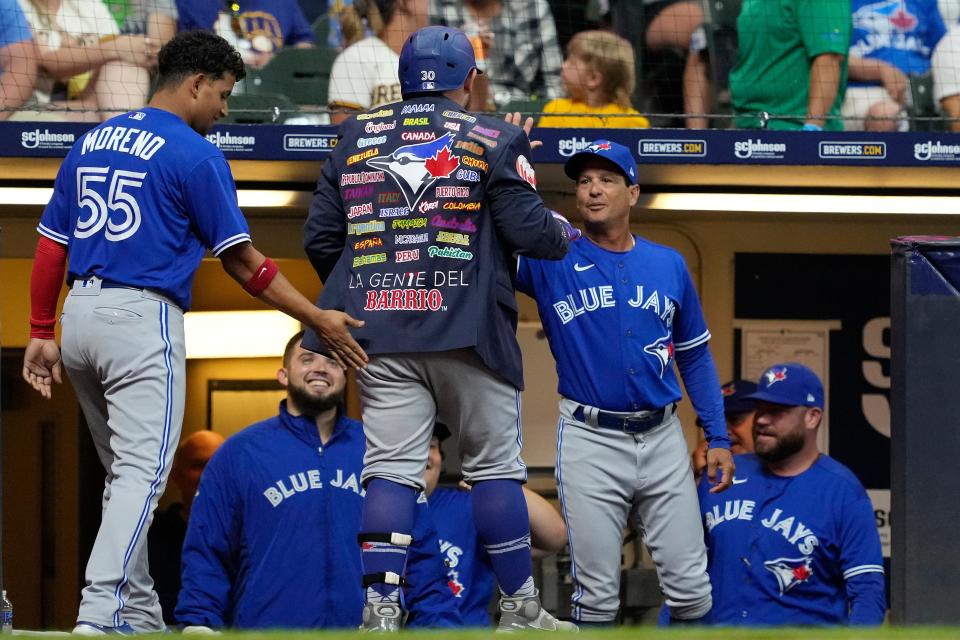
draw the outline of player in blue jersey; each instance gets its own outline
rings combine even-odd
[[[438,423],[432,440],[424,478],[429,511],[438,531],[441,552],[448,576],[448,586],[454,596],[465,625],[479,627],[490,626],[489,608],[495,584],[495,578],[489,556],[478,539],[473,517],[472,492],[462,487],[438,487],[443,459],[441,441],[451,434],[444,424]],[[542,558],[561,551],[567,544],[566,532],[562,519],[553,506],[538,494],[524,487],[523,491],[530,523],[532,556]]]
[[[707,472],[716,492],[728,488],[733,472],[719,383],[707,341],[710,337],[693,284],[682,257],[672,249],[649,242],[630,233],[630,209],[638,200],[637,165],[627,147],[599,139],[568,159],[564,171],[576,181],[577,208],[584,222],[584,236],[572,243],[564,260],[552,262],[521,257],[516,288],[535,298],[557,367],[561,395],[556,476],[568,532],[574,584],[572,615],[577,623],[612,624],[619,610],[620,559],[624,528],[628,523],[641,532],[654,560],[672,617],[689,622],[708,613],[711,601],[704,546],[698,523],[696,494],[686,445],[675,410],[682,394],[673,367],[675,358],[688,393],[704,426],[708,443]]]
[[[707,543],[714,606],[707,621],[721,625],[881,625],[885,614],[883,559],[872,505],[860,481],[843,465],[817,450],[817,434],[825,404],[822,383],[812,371],[797,362],[770,366],[760,378],[758,391],[748,396],[758,403],[753,429],[755,453],[736,456],[736,475],[731,489],[720,496],[701,483],[699,496]]]
[[[31,283],[31,339],[25,351],[23,377],[46,398],[50,396],[53,381],[60,381],[60,351],[54,339],[55,313],[65,267],[71,289],[62,313],[63,364],[75,389],[107,476],[101,526],[88,563],[76,633],[98,634],[111,630],[162,631],[160,607],[147,569],[146,536],[158,498],[163,493],[183,419],[185,384],[183,314],[189,307],[193,276],[207,249],[220,258],[224,268],[247,292],[316,329],[342,363],[361,367],[365,356],[346,328],[361,324],[341,312],[320,310],[303,297],[251,243],[247,224],[237,205],[234,181],[222,153],[202,136],[227,112],[227,100],[236,81],[245,75],[238,53],[220,37],[198,31],[175,36],[160,52],[158,86],[149,107],[113,118],[88,132],[75,143],[58,171],[53,196],[42,215]]]
[[[218,628],[357,628],[363,606],[360,554],[356,541],[360,528],[363,492],[359,479],[366,445],[361,424],[342,414],[346,375],[332,360],[300,347],[302,332],[289,339],[277,378],[287,391],[277,416],[248,427],[228,439],[206,467],[192,509],[183,551],[182,587],[175,616],[187,633]],[[404,591],[412,627],[453,627],[462,625],[458,608],[448,587],[436,532],[422,493],[416,509],[415,539],[408,564],[409,587]]]
[[[473,485],[474,515],[478,536],[490,555],[502,594],[500,628],[571,628],[542,609],[532,578],[529,533],[522,488],[527,473],[521,457],[520,390],[523,384],[521,354],[516,338],[518,313],[511,278],[513,255],[520,253],[556,260],[565,254],[568,236],[562,223],[550,215],[537,191],[529,141],[523,129],[492,116],[474,115],[464,110],[478,72],[471,44],[462,32],[444,27],[427,27],[412,34],[400,52],[399,75],[404,100],[353,116],[340,125],[340,140],[324,165],[305,226],[305,250],[324,284],[320,304],[360,316],[366,324],[355,336],[371,356],[371,363],[357,378],[368,444],[364,472],[364,583],[368,588],[365,627],[383,630],[399,628],[402,616],[399,596],[416,495],[420,492],[433,426],[438,419],[458,433],[465,479]],[[303,346],[319,349],[308,332]]]

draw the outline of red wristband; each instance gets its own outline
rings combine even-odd
[[[60,292],[63,282],[68,247],[42,236],[37,243],[31,275],[30,290],[31,297],[30,338],[54,339],[54,329],[56,322],[56,310]]]
[[[252,297],[258,297],[270,284],[279,272],[279,268],[268,256],[261,265],[256,269],[254,273],[243,285],[243,289],[249,293]]]

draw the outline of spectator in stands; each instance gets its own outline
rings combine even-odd
[[[406,39],[416,30],[427,25],[427,0],[355,0],[340,12],[341,29],[346,47],[336,58],[331,71],[328,96],[332,124],[339,124],[353,113],[400,100],[401,94],[398,74],[399,54]],[[374,35],[366,35],[368,28]]]
[[[198,29],[213,31],[223,37],[240,51],[245,64],[255,69],[264,67],[276,51],[284,47],[315,47],[315,35],[296,0],[244,0],[231,5],[240,8],[232,12],[230,3],[225,4],[223,0],[176,0],[179,11],[179,30],[184,31]]]
[[[441,554],[447,571],[449,587],[455,599],[465,626],[490,626],[489,607],[494,591],[495,578],[489,556],[478,539],[473,518],[471,493],[468,486],[461,482],[461,487],[438,487],[443,459],[441,444],[451,433],[443,423],[437,423],[431,443],[424,478],[429,511],[438,530]],[[534,558],[542,558],[561,551],[567,544],[566,528],[560,515],[553,506],[538,494],[523,487],[530,522],[532,554]]]
[[[935,101],[950,120],[949,129],[954,132],[960,132],[960,25],[954,24],[940,41],[935,50],[932,59],[933,88]]]
[[[158,52],[163,42],[144,35],[123,34],[105,4],[100,0],[20,0],[20,4],[35,36],[41,72],[34,96],[38,103],[66,112],[58,115],[67,119],[95,121],[143,106],[146,102],[149,85],[149,70],[155,67]]]
[[[186,634],[220,627],[251,628],[356,628],[360,623],[364,603],[360,551],[356,538],[360,532],[364,488],[359,484],[366,442],[361,424],[343,414],[345,372],[335,361],[301,347],[302,331],[289,340],[276,378],[287,390],[277,416],[250,426],[228,438],[206,467],[193,505],[183,550],[182,587],[175,613]],[[410,614],[410,626],[461,626],[461,618],[448,588],[436,533],[421,493],[406,571],[406,600]]]
[[[562,67],[561,76],[568,98],[553,99],[545,105],[539,123],[540,127],[623,128],[647,128],[650,122],[631,106],[631,97],[635,83],[635,65],[633,48],[627,40],[609,31],[590,30],[577,33],[568,44],[568,53]]]
[[[183,439],[177,450],[169,478],[180,492],[181,502],[172,503],[167,509],[156,514],[148,535],[148,556],[155,590],[159,597],[165,623],[172,626],[175,622],[174,611],[181,584],[181,554],[191,509],[203,470],[216,451],[224,442],[224,437],[214,431],[200,430]]]
[[[936,0],[888,0],[884,2],[873,0],[852,0],[853,18],[853,36],[849,54],[849,83],[841,112],[846,130],[895,131],[905,127],[904,108],[909,92],[908,74],[922,74],[928,72],[934,48],[946,31]]]
[[[489,82],[489,91],[485,100],[483,91],[475,92],[466,108],[474,110],[496,107],[501,108],[511,101],[547,100],[562,97],[561,68],[563,61],[557,38],[556,27],[547,0],[430,0],[430,23],[458,28],[467,34],[474,46],[477,65],[486,75],[480,76],[481,82]]]
[[[12,111],[25,103],[32,95],[37,78],[37,55],[30,28],[19,5],[16,0],[0,0],[0,121],[5,120],[11,115]]]
[[[850,0],[743,0],[738,22],[739,58],[730,76],[731,95],[738,128],[766,128],[780,130],[842,130],[842,122],[838,119],[846,85],[847,60],[851,31]]]

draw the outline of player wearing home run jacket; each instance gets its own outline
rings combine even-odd
[[[731,490],[714,495],[701,483],[700,494],[714,604],[707,621],[722,625],[792,625],[882,624],[885,613],[883,558],[872,505],[860,481],[843,465],[817,450],[816,439],[824,404],[823,385],[812,371],[797,362],[773,365],[761,375],[758,391],[748,396],[758,403],[753,429],[755,453],[736,456],[736,473]]]
[[[341,414],[346,375],[340,367],[325,357],[301,348],[299,333],[289,340],[278,378],[287,390],[287,399],[281,403],[279,415],[246,428],[228,439],[206,467],[192,509],[182,557],[183,583],[175,615],[192,632],[198,627],[273,628],[357,628],[363,606],[360,555],[357,545],[363,497],[360,479],[365,442],[361,424]],[[446,572],[439,555],[439,542],[422,493],[418,502],[408,568],[409,586],[405,594],[412,626],[460,626],[462,621],[446,582]]]
[[[523,130],[499,119],[464,112],[477,72],[472,45],[461,31],[444,27],[427,27],[412,34],[400,52],[399,71],[403,100],[351,117],[342,124],[340,140],[323,168],[305,226],[305,249],[324,285],[320,305],[357,312],[366,324],[354,335],[374,359],[357,378],[368,447],[362,481],[367,488],[363,517],[364,573],[368,602],[363,625],[368,629],[392,630],[400,627],[399,591],[416,496],[423,487],[423,473],[434,425],[438,418],[458,434],[465,478],[473,485],[474,514],[478,536],[490,554],[502,593],[500,626],[505,629],[567,627],[542,609],[532,579],[529,532],[522,491],[527,472],[521,457],[520,395],[523,367],[516,333],[518,313],[511,276],[516,252],[556,260],[566,253],[567,238],[563,224],[550,215],[537,192],[529,142]],[[303,346],[320,350],[308,332]]]
[[[227,98],[245,70],[239,55],[222,37],[194,31],[175,37],[159,51],[157,87],[148,107],[113,118],[89,131],[74,144],[58,171],[53,194],[37,226],[40,233],[31,279],[31,338],[24,355],[23,377],[47,398],[53,381],[60,382],[60,350],[54,338],[57,304],[65,269],[70,290],[61,317],[63,360],[107,476],[102,502],[102,521],[89,559],[75,634],[99,635],[107,631],[163,631],[161,611],[148,570],[146,538],[154,510],[163,491],[181,429],[185,398],[185,354],[183,314],[190,306],[193,276],[207,250],[220,259],[224,270],[254,296],[323,333],[338,358],[360,367],[365,358],[346,329],[356,322],[338,311],[321,311],[301,296],[279,272],[275,264],[252,246],[247,223],[237,205],[235,186],[223,153],[203,137],[227,110]]]
[[[691,278],[678,252],[630,234],[629,214],[639,195],[636,162],[627,147],[600,139],[570,158],[564,169],[576,182],[577,208],[584,222],[585,236],[571,243],[567,257],[557,262],[520,258],[516,288],[534,297],[556,362],[561,395],[556,476],[568,532],[573,577],[572,614],[578,623],[611,624],[619,609],[620,561],[624,527],[629,524],[641,532],[652,554],[672,618],[695,621],[710,611],[711,599],[704,545],[699,529],[696,493],[685,442],[675,410],[682,394],[673,367],[675,358],[686,388],[704,426],[709,446],[707,472],[715,492],[728,488],[733,472],[719,383],[707,342],[710,337]]]

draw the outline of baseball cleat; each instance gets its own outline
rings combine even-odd
[[[558,631],[565,631],[576,632],[580,629],[573,623],[558,620],[545,610],[540,603],[539,592],[535,592],[533,596],[502,597],[499,604],[500,620],[496,632],[511,632],[529,630]]]
[[[132,626],[127,623],[114,627],[107,626],[85,621],[79,621],[72,632],[73,635],[88,636],[111,635],[135,635],[135,631]]]
[[[360,627],[360,632],[386,633],[393,632],[397,632],[402,628],[403,612],[399,604],[391,603],[373,603],[369,602],[365,604],[362,614],[362,623]]]

